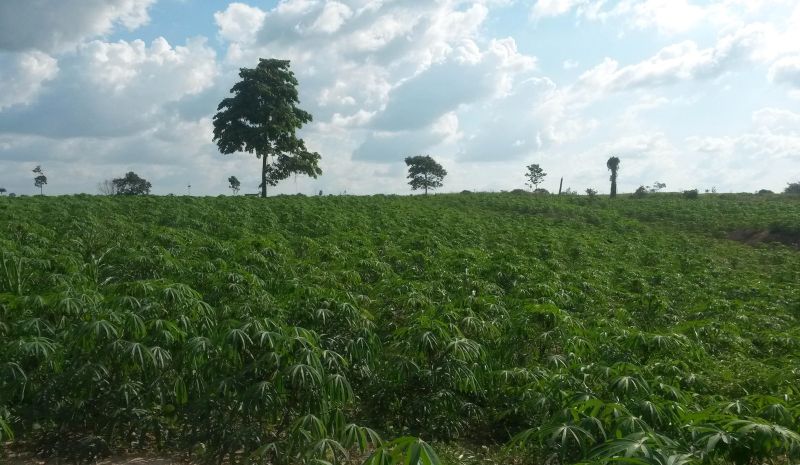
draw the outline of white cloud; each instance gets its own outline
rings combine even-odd
[[[792,134],[800,134],[800,114],[788,110],[769,107],[755,111],[752,116],[752,120],[755,127],[767,131]]]
[[[59,70],[57,60],[42,52],[34,51],[16,53],[0,52],[0,111],[7,107],[20,104],[30,104],[39,93],[44,83],[55,78]]]
[[[262,26],[267,13],[259,8],[250,6],[242,3],[230,3],[225,11],[219,11],[214,14],[214,19],[219,30],[219,34],[221,38],[227,41],[249,44],[254,40]]]
[[[0,4],[0,49],[13,50],[27,50],[36,49],[48,52],[67,50],[84,40],[108,34],[118,23],[131,31],[149,22],[148,9],[156,0],[3,0]]]
[[[214,51],[207,46],[205,39],[190,39],[185,46],[172,47],[164,38],[160,37],[152,42],[149,47],[141,40],[112,42],[93,41],[81,47],[80,54],[86,65],[85,77],[101,89],[112,90],[117,93],[125,92],[129,95],[134,93],[152,102],[163,102],[180,99],[186,95],[196,94],[210,87],[217,73]]]
[[[158,38],[148,46],[141,40],[113,42],[92,41],[79,47],[78,51],[61,59],[58,77],[48,82],[48,91],[25,107],[13,107],[0,113],[0,127],[9,132],[47,135],[52,137],[123,136],[147,130],[160,123],[172,111],[166,107],[210,88],[214,82],[217,71],[215,52],[207,46],[204,39],[192,39],[182,46],[171,46],[164,38]],[[204,114],[212,113],[214,107],[212,102]]]
[[[800,55],[781,58],[770,66],[768,74],[770,81],[781,84],[784,84],[800,90]]]
[[[713,78],[733,69],[754,58],[764,38],[766,28],[756,23],[721,37],[713,47],[701,48],[693,41],[685,41],[664,47],[654,55],[640,62],[622,67],[616,60],[609,58],[583,73],[579,78],[573,89],[576,95],[589,101],[609,93],[640,88],[650,88],[674,84],[681,81],[698,80]]]
[[[334,1],[328,1],[321,12],[312,25],[311,29],[324,33],[330,34],[338,31],[345,22],[348,19],[353,15],[353,11],[346,5],[342,3]]]
[[[586,0],[537,0],[532,9],[531,14],[534,19],[536,19],[559,16],[569,12],[577,6],[587,3]]]

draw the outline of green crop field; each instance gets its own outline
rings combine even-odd
[[[800,198],[784,195],[701,195],[697,200],[669,194],[619,198],[467,193],[430,196],[221,198],[92,196],[0,198],[0,443],[3,454],[34,454],[84,462],[102,454],[155,453],[203,462],[286,464],[626,463],[647,464],[796,463],[800,458],[800,219]]]

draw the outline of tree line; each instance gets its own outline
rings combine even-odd
[[[323,173],[319,165],[321,154],[307,150],[305,143],[295,132],[311,121],[313,115],[299,108],[298,82],[290,68],[290,60],[261,59],[255,68],[241,68],[239,74],[240,80],[230,90],[232,96],[222,100],[213,119],[213,140],[222,154],[249,152],[261,161],[260,197],[266,197],[268,186],[275,186],[282,180],[301,174],[316,178]],[[425,194],[442,186],[447,171],[429,155],[418,155],[405,158],[411,190],[423,190]],[[143,195],[150,194],[151,184],[131,170],[122,177],[104,181],[97,186],[100,193],[108,195]],[[526,184],[534,193],[548,193],[538,187],[547,175],[538,164],[527,165]],[[605,164],[610,173],[610,198],[617,196],[617,179],[621,161],[618,156],[611,156]],[[48,180],[40,165],[35,167],[34,184],[42,194]],[[666,185],[656,182],[653,187],[641,186],[633,195],[641,197],[648,192],[663,189]],[[241,190],[241,182],[234,176],[229,176],[228,182],[234,196]],[[784,193],[800,194],[800,182],[789,184]],[[589,187],[585,192],[591,196],[598,193]],[[7,191],[0,187],[0,196]],[[760,193],[770,192],[763,189]],[[574,193],[568,188],[567,193]]]

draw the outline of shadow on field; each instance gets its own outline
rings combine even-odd
[[[794,248],[800,251],[800,233],[796,231],[787,231],[772,229],[740,229],[735,230],[728,234],[728,239],[738,241],[753,246],[763,243],[780,243]]]

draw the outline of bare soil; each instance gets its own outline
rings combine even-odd
[[[728,234],[728,239],[738,241],[753,246],[767,242],[777,242],[794,248],[800,250],[800,234],[793,234],[782,232],[777,232],[766,229],[741,229],[735,230]]]
[[[160,457],[122,456],[114,456],[106,458],[99,459],[95,462],[90,462],[94,465],[186,465],[186,462],[175,459]],[[0,463],[11,465],[48,465],[71,464],[72,462],[53,458],[49,459],[41,459],[26,457],[12,457],[5,459],[0,456]],[[8,463],[4,460],[10,460]]]

